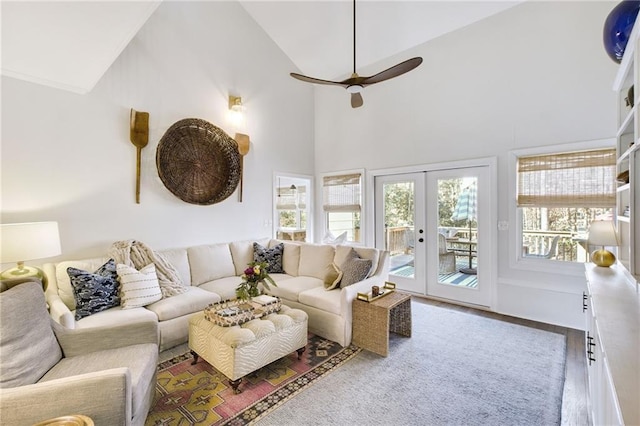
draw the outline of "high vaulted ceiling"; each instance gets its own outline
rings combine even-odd
[[[2,28],[2,74],[13,77],[81,93],[89,92],[158,6],[161,0],[142,0],[129,2],[95,1],[61,2],[1,2]],[[349,0],[315,1],[228,0],[238,1],[242,6],[304,74],[323,79],[347,78],[353,70],[353,3]],[[442,35],[503,11],[523,1],[489,1],[357,0],[357,69],[365,67]]]
[[[349,77],[353,69],[353,2],[349,0],[320,1],[312,0],[278,2],[239,0],[245,9],[298,67],[303,74],[323,79],[340,79]],[[446,0],[427,1],[423,0],[358,0],[356,4],[356,60],[358,70],[435,38],[473,23],[517,5],[524,1],[488,1],[476,0],[468,1]]]

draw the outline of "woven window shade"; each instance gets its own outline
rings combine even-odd
[[[277,190],[278,198],[277,196],[276,210],[287,210],[306,209],[306,186],[300,186],[295,189],[288,187],[279,187]]]
[[[361,209],[361,173],[330,176],[323,177],[323,209],[327,212],[359,212]]]
[[[615,175],[616,154],[614,148],[576,152],[522,157],[518,159],[518,178],[517,207],[610,207],[615,205],[616,194]]]

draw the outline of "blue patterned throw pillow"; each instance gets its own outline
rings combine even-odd
[[[70,278],[70,281],[73,288],[76,307],[75,319],[79,320],[92,314],[120,305],[119,286],[115,261],[112,258],[93,273],[71,267],[67,268],[67,272]]]
[[[254,242],[253,244],[254,252],[254,262],[267,262],[268,266],[267,271],[269,273],[284,273],[283,266],[283,260],[284,244],[280,243],[269,249],[264,247],[258,243]]]

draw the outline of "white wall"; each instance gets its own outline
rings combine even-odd
[[[396,79],[366,88],[363,93],[364,107],[351,110],[347,92],[331,87],[316,87],[316,171],[320,173],[364,167],[369,170],[444,162],[492,156],[498,157],[498,220],[508,221],[513,195],[508,193],[508,151],[522,148],[608,138],[615,136],[615,96],[612,87],[617,65],[608,58],[602,46],[602,25],[613,4],[609,2],[528,2],[485,20],[439,38],[359,72],[363,75],[370,75],[411,57],[422,56],[425,62],[417,69]],[[503,313],[574,327],[582,327],[581,296],[584,285],[584,274],[562,275],[519,270],[510,267],[508,232],[499,232],[497,298],[493,309]]]
[[[59,222],[63,253],[59,258],[30,263],[104,255],[114,240],[135,238],[157,249],[271,236],[272,204],[272,178],[274,171],[313,175],[313,88],[294,83],[288,74],[296,68],[236,2],[164,2],[157,10],[93,90],[88,95],[79,95],[6,77],[2,77],[1,223],[54,220]],[[221,203],[205,206],[187,204],[170,193],[159,179],[155,163],[155,152],[158,141],[170,125],[183,118],[203,118],[233,134],[226,120],[228,94],[241,95],[247,110],[247,132],[251,137],[251,151],[245,159],[244,203],[239,203],[236,193]],[[129,140],[129,110],[133,108],[150,113],[150,144],[143,150],[141,204],[135,204],[135,149]]]

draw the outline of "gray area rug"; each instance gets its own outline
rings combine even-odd
[[[560,423],[565,364],[566,341],[563,335],[438,307],[412,302],[413,331],[411,339],[392,335],[389,357],[384,358],[364,350],[344,365],[256,423],[260,425],[482,425],[552,425]]]

